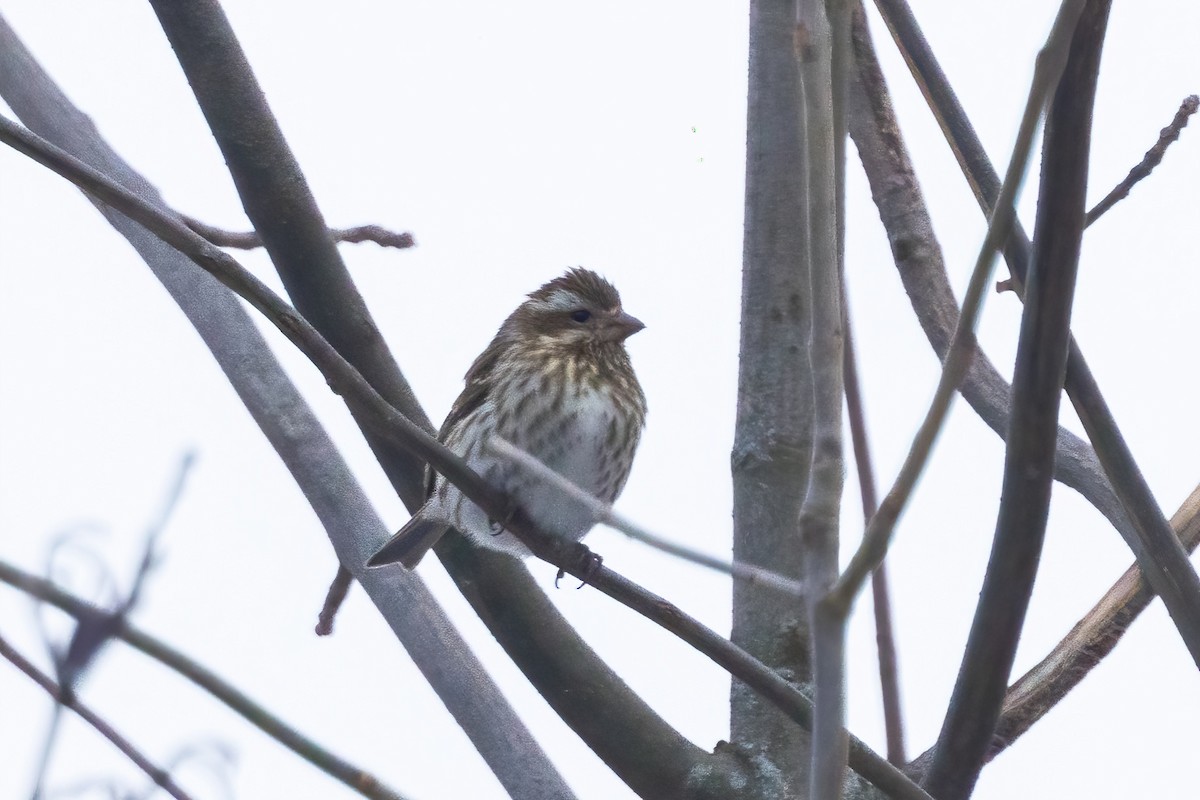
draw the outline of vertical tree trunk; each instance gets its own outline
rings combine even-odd
[[[793,51],[795,7],[791,0],[751,0],[745,230],[739,385],[735,441],[732,457],[734,500],[734,558],[800,579],[805,573],[797,523],[808,482],[812,443],[812,391],[806,346],[811,317],[808,294],[807,251],[803,222],[807,216],[803,198],[804,168],[799,135],[800,95]],[[738,583],[733,588],[732,640],[794,681],[807,683],[811,678],[806,610],[770,590]],[[733,743],[774,767],[779,784],[774,796],[783,798],[804,796],[809,755],[809,735],[735,681],[731,691],[731,736]]]

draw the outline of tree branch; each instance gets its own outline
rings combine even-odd
[[[518,468],[535,477],[543,483],[557,489],[564,498],[587,509],[596,522],[605,524],[644,544],[692,563],[700,565],[749,583],[772,587],[795,598],[804,597],[804,584],[763,568],[724,560],[656,534],[615,512],[612,506],[589,493],[546,465],[535,456],[494,434],[487,444],[490,450],[515,464]]]
[[[805,200],[808,216],[800,222],[805,227],[809,253],[808,288],[812,313],[807,356],[812,374],[813,451],[808,487],[800,512],[800,547],[805,551],[808,592],[806,603],[811,625],[815,704],[809,797],[836,800],[843,794],[847,753],[846,723],[845,630],[842,619],[824,614],[820,601],[837,577],[840,511],[844,480],[842,431],[843,381],[843,324],[841,274],[841,237],[844,171],[837,159],[844,156],[844,87],[835,84],[835,63],[847,57],[849,49],[849,18],[843,0],[827,5],[823,0],[798,0],[794,55],[804,112],[799,127],[806,165]],[[845,80],[845,71],[837,68],[837,79]]]
[[[877,651],[888,761],[899,766],[906,764],[903,718],[898,673],[898,664],[887,576],[887,564],[883,561],[872,574],[872,589]],[[844,369],[847,412],[860,490],[864,520],[870,520],[878,508],[877,493],[854,345],[853,333],[845,291],[843,286]],[[861,4],[853,11],[860,16]]]
[[[1067,57],[1072,31],[1084,0],[1068,0],[1038,56],[1034,75],[1006,174],[964,297],[962,312],[949,347],[934,397],[893,486],[868,524],[863,540],[828,599],[831,608],[844,617],[865,580],[886,554],[894,528],[925,466],[946,417],[956,389],[965,374],[970,361],[975,328],[998,248],[1007,237],[1015,219],[1015,200],[1026,169],[1038,123],[1047,98],[1057,83]]]
[[[213,0],[184,4],[155,0],[155,8],[231,169],[251,221],[264,238],[272,258],[297,306],[401,413],[428,433],[433,430],[381,338],[328,237],[320,215],[225,16]],[[545,644],[535,664],[538,671],[552,670],[586,681],[558,698],[546,697],[570,721],[595,751],[605,753],[610,767],[627,782],[655,784],[661,778],[669,753],[681,758],[671,766],[675,774],[685,774],[703,754],[656,715],[644,713],[645,704],[596,657],[568,624],[550,625],[548,617],[562,618],[525,569],[506,570],[497,559],[457,559],[449,543],[436,550],[461,591],[469,596],[486,582],[514,608],[539,609],[539,616],[493,615],[476,605],[476,613],[494,625],[513,626],[508,631],[491,630],[497,639],[514,648],[537,627]],[[397,442],[382,435],[363,417],[358,421],[389,479],[411,512],[424,501],[423,464]],[[552,782],[538,778],[543,771],[502,764],[518,795],[565,796],[570,792],[554,772]],[[604,700],[605,713],[622,722],[601,728],[586,724],[598,714],[596,696],[587,687],[602,685],[611,688]],[[293,236],[295,226],[304,226],[304,239],[317,243],[320,258],[311,257]],[[652,765],[645,758],[665,741],[674,743],[658,755],[664,760]],[[280,203],[292,217],[291,224],[281,224]],[[342,562],[354,572],[366,558],[356,564]],[[545,637],[551,629],[559,635],[551,642]],[[526,661],[527,676],[535,663]],[[496,759],[506,757],[500,748]]]
[[[411,233],[391,231],[379,225],[370,224],[341,229],[335,228],[328,229],[327,234],[334,243],[353,243],[372,242],[382,247],[401,249],[412,248],[416,243]],[[264,247],[264,240],[258,232],[253,230],[244,232],[230,231],[210,225],[187,214],[180,217],[188,227],[215,245],[223,247],[248,250]]]
[[[992,740],[1035,578],[1046,527],[1051,491],[1057,420],[1070,343],[1070,318],[1083,231],[1093,101],[1109,7],[1107,1],[1085,3],[1069,0],[1062,5],[1056,25],[1075,30],[1069,56],[1047,118],[1037,220],[1013,382],[1013,417],[1007,443],[1003,488],[993,548],[964,657],[930,768],[921,783],[937,800],[964,800],[971,794]],[[1055,56],[1048,46],[1039,55],[1037,72],[1057,70],[1045,63]]]
[[[1062,699],[1115,647],[1134,620],[1148,607],[1155,595],[1135,562],[1048,655],[1008,688],[987,758],[989,762],[1010,746]],[[1200,485],[1184,501],[1170,522],[1190,554],[1200,543]],[[932,748],[913,761],[906,771],[919,776],[926,771],[934,753]]]
[[[187,228],[175,217],[112,182],[102,174],[8,120],[0,116],[0,141],[27,155],[140,224],[205,269],[255,307],[315,364],[332,388],[352,403],[385,439],[398,447],[407,448],[442,474],[490,516],[509,518],[508,528],[537,555],[597,588],[670,630],[681,626],[715,653],[732,645],[656,596],[602,566],[598,567],[586,546],[539,531],[520,510],[510,517],[511,503],[454,454],[393,408],[355,371],[309,323],[230,256]],[[799,722],[805,718],[806,698],[785,682],[758,663],[757,670],[737,675],[770,698],[779,697],[784,686],[788,691],[785,710]],[[887,785],[884,790],[913,798],[922,796],[898,770],[873,753],[869,757],[871,768]],[[523,569],[515,560],[498,553],[479,553],[460,539],[457,549],[493,561],[493,567]],[[383,540],[380,536],[369,543],[372,547]],[[630,730],[621,732],[628,739]]]
[[[12,647],[4,638],[0,635],[0,654],[50,695],[56,703],[71,709],[113,744],[157,785],[177,800],[190,800],[190,796],[174,782],[169,773],[155,765],[102,718],[78,700],[72,692],[62,690],[49,676],[44,674]]]
[[[250,723],[311,764],[366,797],[376,800],[402,800],[402,796],[369,773],[342,759],[305,736],[207,668],[158,639],[143,632],[122,618],[113,631],[114,636],[186,678],[215,697]],[[103,610],[61,589],[52,582],[25,572],[6,562],[0,561],[0,581],[54,606],[81,621],[107,613]]]
[[[1086,225],[1090,226],[1117,203],[1126,197],[1137,183],[1148,176],[1161,162],[1168,147],[1179,138],[1182,130],[1200,106],[1200,97],[1192,95],[1183,100],[1171,123],[1160,131],[1159,139],[1152,148],[1148,150],[1139,164],[1132,168],[1124,179],[1086,214]]]
[[[326,531],[341,562],[352,566],[370,597],[435,692],[491,767],[508,773],[513,785],[527,786],[536,798],[539,780],[549,797],[569,797],[571,792],[419,577],[401,570],[366,571],[363,564],[389,533],[329,436],[279,364],[253,320],[236,297],[184,255],[111,207],[97,202],[98,209],[134,247],[195,328],[246,407],[299,486]],[[164,204],[157,190],[107,146],[87,116],[74,107],[0,17],[0,97],[33,128],[109,175],[170,217],[178,215]]]
[[[1105,512],[1130,547],[1149,582],[1161,596],[1194,661],[1200,666],[1200,581],[1139,472],[1075,340],[1071,342],[1065,388],[1095,448],[1097,456],[1119,502],[1115,515]],[[943,130],[982,209],[989,214],[995,200],[999,181],[982,147],[904,0],[875,0]],[[1020,227],[1015,225],[1003,252],[1016,282],[1024,283],[1030,259],[1030,245]]]
[[[856,145],[890,243],[899,275],[922,327],[939,358],[945,359],[960,313],[920,187],[891,104],[889,93],[864,21],[856,15],[854,33],[859,72],[851,94],[850,132]],[[1118,528],[1131,531],[1128,520],[1090,445],[1060,426],[1054,477],[1079,492]],[[1011,388],[976,343],[967,373],[959,389],[962,396],[990,428],[1003,438],[1009,426]]]

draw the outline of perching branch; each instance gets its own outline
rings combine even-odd
[[[725,658],[725,664],[745,664],[748,656],[671,605],[595,562],[586,546],[538,530],[521,510],[509,517],[511,505],[501,493],[472,471],[465,462],[388,404],[358,372],[351,367],[309,323],[230,256],[190,230],[175,217],[122,188],[93,169],[1,116],[0,140],[66,178],[86,192],[117,209],[190,258],[256,308],[316,365],[332,388],[348,400],[384,439],[426,461],[462,491],[464,495],[492,517],[508,519],[508,529],[520,538],[534,554],[624,603],[671,631],[683,626],[694,646],[700,646],[705,655],[739,653]],[[783,710],[803,725],[808,699],[760,663],[756,671],[736,674],[764,696],[787,706]],[[850,763],[867,767],[862,775],[896,796],[921,797],[909,780],[893,766],[864,747],[859,749]],[[512,559],[497,555],[496,559],[511,563]]]
[[[658,535],[616,513],[612,506],[587,492],[547,466],[536,457],[499,436],[493,435],[488,444],[491,451],[511,461],[521,469],[548,485],[555,487],[569,500],[588,509],[596,522],[605,524],[648,546],[746,582],[770,587],[796,598],[804,596],[803,583],[785,577],[761,567],[724,560]]]
[[[1137,183],[1148,176],[1161,162],[1168,147],[1179,138],[1182,130],[1200,106],[1200,97],[1192,95],[1183,100],[1171,123],[1160,131],[1159,139],[1153,147],[1148,150],[1139,164],[1132,168],[1125,178],[1086,214],[1086,225],[1090,226],[1112,207],[1126,197]]]
[[[344,229],[332,228],[328,229],[328,236],[336,243],[353,243],[372,242],[382,247],[401,249],[409,248],[415,246],[415,241],[411,233],[391,231],[379,225],[369,224]],[[248,250],[264,247],[263,237],[256,231],[239,232],[222,229],[186,215],[180,217],[188,227],[215,245],[223,247]]]
[[[215,697],[250,723],[309,763],[366,797],[375,800],[404,800],[396,791],[382,783],[372,774],[342,759],[305,736],[202,665],[158,639],[138,629],[123,618],[113,632],[114,636],[186,678]],[[105,612],[95,606],[61,589],[50,581],[25,572],[6,562],[0,561],[0,581],[58,608],[81,621]]]
[[[992,551],[962,663],[932,761],[921,785],[939,800],[965,800],[971,794],[991,744],[1038,567],[1049,511],[1058,414],[1070,345],[1070,321],[1083,232],[1093,103],[1109,6],[1107,0],[1065,0],[1054,29],[1074,30],[1068,57],[1047,115],[1032,264],[1025,282],[1026,296],[1013,379],[1013,417],[1007,443],[1002,496]],[[1065,56],[1047,47],[1039,55],[1037,73],[1060,70],[1048,63]]]
[[[195,328],[260,429],[283,461],[326,531],[341,563],[353,565],[364,588],[432,688],[502,783],[535,798],[542,789],[552,798],[569,797],[571,791],[420,578],[400,570],[366,572],[364,562],[389,533],[343,458],[278,361],[243,304],[207,272],[197,269],[191,260],[113,208],[97,202],[98,209],[134,247]],[[32,127],[172,216],[178,215],[166,206],[157,190],[127,164],[101,138],[89,118],[71,104],[4,21],[0,17],[0,96]],[[410,495],[422,495],[418,486]]]
[[[62,690],[50,677],[39,670],[0,636],[0,656],[6,659],[48,693],[56,703],[71,709],[113,744],[157,785],[177,800],[190,800],[190,796],[174,782],[170,774],[156,766],[108,723],[76,698],[72,692]]]
[[[154,2],[155,8],[229,166],[252,223],[263,236],[272,259],[297,307],[396,409],[430,433],[433,429],[400,371],[332,245],[326,243],[325,225],[226,17],[214,1],[185,3]],[[709,759],[650,709],[585,645],[524,568],[510,569],[505,558],[456,558],[451,536],[436,551],[459,588],[469,600],[481,593],[497,593],[508,608],[501,616],[472,601],[475,609],[545,698],[601,758],[630,786],[659,786],[671,776],[686,776],[699,758]],[[544,757],[535,768],[505,760],[503,736],[520,723],[515,719],[508,724],[491,726],[490,733],[500,746],[492,750],[489,763],[515,795],[559,798],[571,793]],[[362,430],[392,484],[411,512],[424,501],[422,462],[359,419]],[[594,687],[607,686],[605,713],[615,724],[598,727]],[[529,630],[537,627],[543,647],[528,658]],[[549,686],[570,675],[573,681],[567,691],[551,697]],[[352,564],[342,555],[342,565],[360,571],[365,556]],[[470,705],[459,723],[476,724]],[[297,244],[296,228],[315,249]],[[518,616],[517,609],[537,610],[536,616]],[[536,748],[533,738],[523,734],[524,743]]]

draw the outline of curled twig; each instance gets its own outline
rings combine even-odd
[[[415,241],[411,232],[396,232],[374,224],[370,224],[341,229],[331,228],[327,232],[335,243],[353,243],[372,242],[382,247],[405,249],[415,246]],[[241,232],[222,229],[186,215],[179,215],[183,222],[192,230],[213,244],[222,247],[247,250],[264,247],[263,239],[256,230]]]

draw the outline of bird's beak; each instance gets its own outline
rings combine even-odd
[[[614,339],[621,342],[646,327],[641,321],[625,312],[622,312],[611,320],[611,324],[614,334]]]

